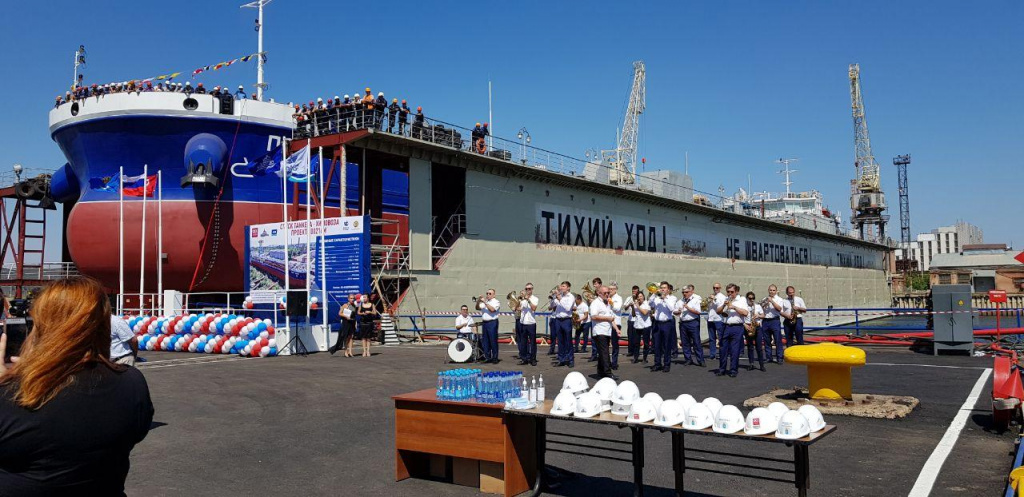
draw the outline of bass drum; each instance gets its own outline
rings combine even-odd
[[[473,354],[473,344],[468,340],[461,338],[451,341],[448,347],[448,355],[451,361],[457,363],[465,363],[471,361]]]

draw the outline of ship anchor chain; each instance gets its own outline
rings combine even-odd
[[[214,217],[213,221],[214,225],[211,235],[213,236],[209,261],[202,277],[196,286],[203,284],[208,278],[211,273],[217,259],[220,238],[220,204],[218,202],[214,204]]]

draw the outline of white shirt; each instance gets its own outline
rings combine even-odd
[[[695,320],[699,320],[701,311],[701,304],[702,298],[695,293],[690,296],[689,300],[680,299],[680,309],[683,311],[679,320],[686,322]]]
[[[115,359],[132,353],[131,349],[128,344],[135,336],[131,328],[126,321],[118,316],[111,315],[111,339],[110,358]]]
[[[582,324],[590,323],[589,307],[586,302],[582,301],[576,306],[575,312],[574,311],[580,322]]]
[[[532,295],[527,298],[520,301],[521,316],[520,320],[521,324],[528,325],[536,324],[536,318],[533,310],[533,306],[537,306],[539,302],[538,296]]]
[[[798,296],[794,296],[792,301],[787,301],[790,305],[790,309],[792,312],[795,308],[800,307],[798,308],[806,309],[806,303],[802,298]]]
[[[635,302],[632,295],[624,300],[623,309],[629,309],[629,313],[627,317],[627,321],[631,322],[635,321],[635,308],[639,303]]]
[[[764,308],[765,314],[765,319],[774,319],[780,317],[780,311],[776,310],[775,307],[770,304]],[[789,308],[789,302],[777,294],[770,299],[781,306],[784,312],[788,313],[790,312],[785,309]]]
[[[498,319],[498,313],[500,306],[500,302],[497,298],[493,298],[485,302],[481,302],[479,305],[480,310],[483,312],[481,317],[482,321],[486,322]],[[487,305],[491,306],[495,310],[493,311],[488,310]]]
[[[473,317],[469,315],[465,316],[460,314],[456,316],[455,325],[457,332],[462,333],[471,333],[473,328],[469,327],[475,323]]]
[[[616,293],[616,294],[610,297],[610,307],[612,312],[615,316],[615,324],[621,328],[621,313],[623,305],[623,300],[622,296]]]
[[[740,315],[736,309],[742,309],[749,310],[745,298],[737,298],[732,301],[733,307],[728,310],[725,320],[726,324],[732,325],[743,324],[744,320],[744,316]]]
[[[571,317],[573,308],[575,304],[575,299],[571,292],[567,292],[564,296],[553,300],[553,309],[555,318],[567,318]]]
[[[637,329],[645,329],[651,327],[652,324],[651,319],[651,314],[650,312],[651,308],[648,302],[645,300],[640,303],[638,307],[638,311],[636,315],[634,323],[634,327]],[[648,312],[646,316],[643,313],[639,312],[640,309],[647,310]]]
[[[763,308],[760,304],[755,303],[753,308],[744,319],[743,322],[745,325],[751,323],[753,319],[758,317],[762,317],[766,314]]]
[[[717,314],[716,309],[722,305],[726,300],[726,296],[720,292],[713,296],[713,302],[709,305],[708,314],[708,322],[721,322],[723,318]]]
[[[676,306],[678,300],[674,295],[670,295],[665,298],[660,297],[657,293],[650,300],[650,305],[654,311],[654,320],[661,322],[673,319],[673,315],[672,313]]]
[[[597,298],[590,303],[591,317],[611,317],[615,315],[611,308],[603,302],[601,298]],[[612,332],[612,325],[610,321],[594,321],[592,327],[591,335],[598,336],[611,336]]]

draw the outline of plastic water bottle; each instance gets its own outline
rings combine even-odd
[[[523,375],[519,375],[521,378],[521,387],[518,393],[519,393],[518,397],[528,401],[528,394],[529,390],[528,383],[526,379]]]
[[[438,372],[437,377],[437,383],[436,396],[438,400],[443,400],[443,376],[442,372]]]
[[[539,378],[537,394],[537,402],[544,402],[546,393],[545,390],[545,386],[542,373]]]
[[[537,381],[536,376],[532,376],[531,383],[529,390],[529,402],[537,402]]]

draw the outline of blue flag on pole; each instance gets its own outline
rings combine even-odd
[[[280,166],[283,156],[282,147],[278,146],[277,148],[269,152],[249,165],[249,173],[255,176],[263,176],[270,173],[276,173],[280,170]]]

